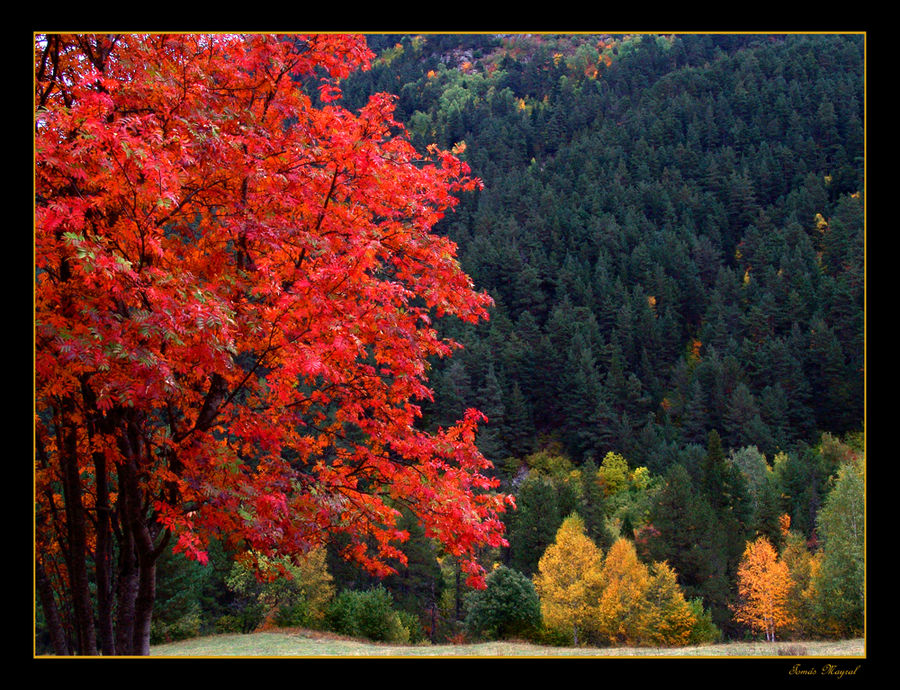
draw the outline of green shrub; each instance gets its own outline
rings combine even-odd
[[[410,632],[404,625],[398,612],[394,609],[392,595],[380,584],[377,588],[364,591],[345,590],[334,598],[328,610],[327,619],[330,629],[341,634],[373,640],[403,644],[409,642]]]
[[[398,614],[401,624],[408,632],[408,642],[412,644],[419,644],[427,640],[427,638],[419,617],[415,614],[404,610],[398,610]]]
[[[309,604],[304,600],[298,600],[293,603],[279,607],[274,617],[275,624],[280,627],[317,627],[318,623],[315,616],[311,612]]]
[[[246,634],[254,631],[264,620],[266,611],[262,604],[255,603],[246,605],[240,612],[239,616],[241,623],[241,632]]]
[[[232,614],[225,614],[216,620],[215,625],[215,630],[217,634],[237,633],[241,632],[241,622],[239,616]]]
[[[487,575],[485,589],[473,592],[467,600],[466,629],[474,636],[490,639],[501,639],[515,637],[530,638],[534,636],[541,623],[540,601],[533,584],[525,575],[516,570],[504,566],[500,566]]]
[[[565,630],[558,628],[548,628],[542,625],[535,633],[534,640],[537,644],[556,647],[564,647],[572,645],[572,635],[570,631]]]
[[[252,632],[262,623],[265,613],[263,606],[257,603],[249,603],[236,610],[235,613],[223,615],[216,621],[215,626],[216,633],[242,633],[244,634]]]
[[[707,644],[720,642],[723,636],[721,631],[712,620],[711,611],[703,608],[702,598],[695,598],[688,602],[690,608],[695,618],[695,622],[691,630],[688,644],[693,645]]]
[[[151,644],[159,644],[181,640],[199,636],[201,631],[201,617],[199,605],[195,605],[186,613],[173,621],[166,621],[154,618],[151,623]]]

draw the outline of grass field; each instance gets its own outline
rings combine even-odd
[[[585,647],[569,648],[540,646],[522,642],[493,642],[464,645],[410,645],[404,646],[381,644],[301,629],[284,629],[243,635],[232,634],[204,637],[151,647],[151,656],[186,657],[417,657],[479,657],[484,658],[529,657],[759,657],[793,656],[831,658],[836,657],[865,657],[864,639],[827,642],[734,642],[725,644],[678,648],[589,648]]]

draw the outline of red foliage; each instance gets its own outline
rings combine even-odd
[[[431,319],[449,314],[471,322],[485,317],[489,301],[459,268],[453,243],[432,233],[433,225],[456,204],[455,194],[479,187],[465,164],[447,151],[416,152],[393,116],[393,97],[378,94],[356,114],[339,107],[339,80],[373,58],[362,38],[347,36],[191,35],[53,36],[36,39],[36,286],[35,297],[37,438],[42,452],[38,496],[50,495],[65,460],[64,429],[73,430],[86,495],[97,483],[96,451],[106,455],[114,507],[124,465],[133,464],[152,520],[174,533],[178,549],[201,561],[212,534],[263,553],[306,551],[340,531],[352,537],[347,555],[382,573],[405,537],[394,525],[398,507],[409,506],[450,552],[463,557],[473,585],[483,578],[473,554],[478,545],[502,543],[501,514],[508,503],[484,472],[490,466],[473,443],[480,414],[471,410],[457,426],[430,435],[416,428],[419,400],[430,399],[427,357],[449,355],[457,344],[438,337]],[[321,76],[318,106],[297,82]]]

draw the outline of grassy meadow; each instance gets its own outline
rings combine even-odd
[[[246,634],[226,634],[197,638],[151,647],[151,656],[164,657],[416,657],[478,657],[485,658],[530,657],[765,657],[789,656],[810,657],[865,657],[865,643],[863,639],[835,641],[789,642],[733,642],[722,644],[675,648],[623,647],[554,647],[514,641],[487,642],[474,644],[402,645],[383,644],[302,629],[282,629]]]

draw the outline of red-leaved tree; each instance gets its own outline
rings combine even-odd
[[[399,508],[409,507],[447,551],[461,558],[473,586],[483,583],[476,547],[503,544],[501,514],[512,499],[497,493],[473,438],[482,415],[471,409],[455,427],[428,434],[417,428],[418,401],[430,399],[427,358],[448,355],[457,344],[440,337],[431,320],[449,314],[470,322],[485,318],[490,297],[476,291],[458,264],[454,244],[432,232],[435,224],[456,202],[456,194],[480,186],[455,152],[415,151],[393,114],[392,97],[378,94],[355,114],[338,105],[340,80],[373,58],[361,36],[183,35],[39,35],[35,37],[35,332],[36,584],[56,653],[148,654],[157,557],[168,544],[202,562],[210,538],[222,539],[230,548],[267,555],[304,553],[341,532],[350,538],[346,555],[379,574],[401,555],[405,534],[395,526]]]

